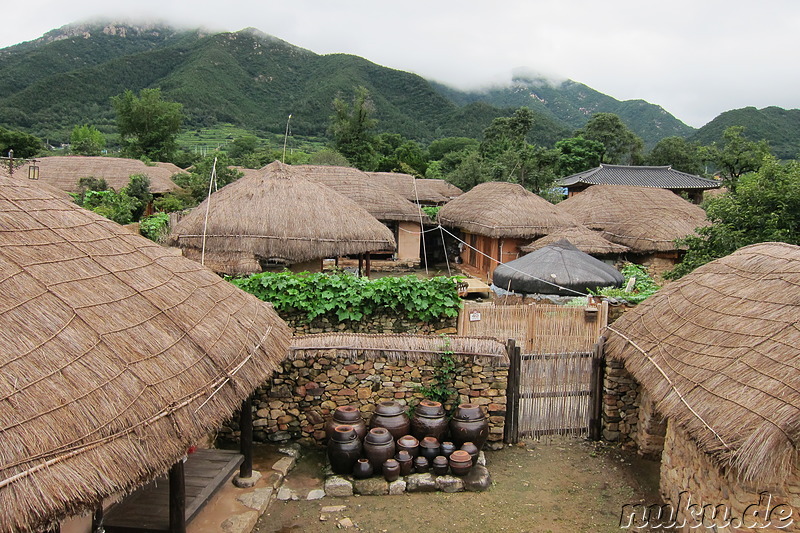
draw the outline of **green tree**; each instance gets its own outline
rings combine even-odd
[[[600,163],[602,155],[605,149],[604,145],[598,141],[587,139],[579,136],[565,139],[558,141],[555,146],[559,153],[556,166],[558,175],[564,177],[597,167]]]
[[[78,179],[78,192],[74,193],[70,193],[77,204],[83,206],[85,196],[88,191],[103,191],[110,190],[107,183],[104,178],[83,177]]]
[[[767,156],[758,171],[741,175],[736,188],[709,200],[703,204],[711,225],[699,228],[696,236],[690,236],[681,241],[689,248],[682,261],[667,277],[675,279],[714,259],[725,256],[743,246],[757,243],[774,241],[800,244],[800,162],[792,161],[784,165],[772,156]]]
[[[674,169],[683,172],[695,175],[700,175],[704,174],[703,154],[701,152],[699,144],[690,142],[681,137],[676,136],[672,136],[661,139],[647,156],[646,161],[647,165],[660,166],[670,166]]]
[[[436,140],[431,142],[427,149],[429,161],[438,161],[443,159],[449,153],[461,151],[465,149],[477,149],[480,143],[476,139],[464,137],[448,137]]]
[[[196,205],[203,201],[208,195],[212,171],[215,171],[216,179],[216,189],[221,188],[243,176],[242,172],[232,167],[232,161],[227,155],[221,152],[209,155],[195,163],[190,169],[188,173],[177,175],[172,178],[174,182],[188,191]]]
[[[374,170],[388,172],[399,171],[422,177],[427,169],[427,156],[421,146],[416,142],[397,134],[384,133],[376,136],[374,145],[380,157]]]
[[[140,202],[135,198],[128,195],[124,188],[118,193],[112,190],[98,191],[87,191],[84,197],[83,203],[83,207],[120,224],[128,224],[134,221],[133,214],[140,206]]]
[[[377,124],[377,120],[373,118],[375,110],[368,90],[364,87],[357,87],[351,105],[340,97],[335,98],[333,102],[334,113],[330,118],[329,132],[333,140],[333,145],[336,150],[346,157],[349,162],[357,168],[369,171],[376,169],[377,157],[374,145],[375,139],[373,131]]]
[[[714,164],[720,173],[723,185],[731,191],[735,191],[738,185],[739,180],[745,173],[758,171],[766,158],[770,155],[770,149],[767,141],[748,141],[744,136],[744,126],[730,126],[723,133],[723,145],[721,149],[715,143],[705,150],[705,157]]]
[[[40,152],[43,146],[43,142],[39,138],[21,131],[11,130],[0,127],[0,156],[4,157],[8,157],[9,150],[13,150],[13,154],[14,158],[31,158]]]
[[[600,142],[605,147],[599,163],[634,165],[639,163],[644,146],[642,139],[635,135],[622,121],[615,113],[597,113],[592,116],[584,127],[576,131],[575,136]]]
[[[70,150],[75,154],[90,156],[95,156],[100,154],[105,147],[106,141],[102,133],[96,127],[83,124],[85,125],[76,125],[73,129],[70,136]]]
[[[127,195],[137,200],[138,204],[133,211],[132,216],[134,221],[138,221],[141,217],[147,207],[153,200],[153,196],[150,190],[150,181],[149,177],[143,174],[138,174],[130,176],[128,185],[122,189]]]
[[[177,148],[176,137],[181,130],[183,119],[182,104],[163,100],[160,89],[142,89],[137,97],[130,89],[111,99],[117,116],[117,128],[126,152],[130,155],[138,158],[143,156],[155,161],[170,161]]]
[[[233,161],[240,165],[244,165],[251,160],[259,147],[259,141],[257,137],[253,135],[244,135],[235,139],[227,146],[227,154]]]

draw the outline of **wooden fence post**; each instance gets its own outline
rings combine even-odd
[[[169,472],[169,533],[186,533],[186,520],[185,516],[186,512],[185,484],[184,471],[184,462],[180,458],[171,468]]]
[[[591,412],[589,424],[589,436],[592,441],[599,441],[602,437],[602,413],[604,393],[604,382],[605,360],[604,347],[605,337],[601,336],[598,341],[594,346],[594,351],[592,361],[592,375],[590,392],[591,402]]]
[[[240,414],[240,452],[243,456],[243,461],[240,467],[239,478],[249,478],[252,476],[253,438],[252,400],[250,395],[242,402]]]
[[[518,431],[519,425],[518,421],[519,417],[519,399],[520,395],[519,386],[520,382],[519,378],[520,368],[520,348],[516,346],[516,341],[513,339],[508,339],[507,344],[507,350],[509,361],[509,367],[506,392],[506,416],[504,428],[504,441],[508,444],[516,444],[519,439]]]

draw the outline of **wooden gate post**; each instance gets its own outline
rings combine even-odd
[[[604,380],[605,360],[604,347],[605,337],[601,336],[598,341],[594,346],[594,351],[592,361],[592,373],[590,393],[591,403],[591,413],[589,423],[589,436],[592,441],[599,441],[602,437],[602,412],[604,393]]]
[[[516,444],[519,439],[519,404],[520,392],[519,388],[520,384],[520,365],[521,361],[520,350],[514,339],[508,339],[507,344],[507,352],[509,360],[509,367],[506,392],[506,416],[504,428],[504,441],[508,444]]]
[[[186,504],[185,491],[184,462],[180,458],[171,468],[169,472],[169,533],[186,533]]]

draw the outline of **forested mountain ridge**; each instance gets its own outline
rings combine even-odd
[[[767,140],[773,153],[780,159],[796,159],[800,154],[800,109],[787,109],[772,106],[761,109],[750,107],[726,111],[695,132],[689,139],[704,145],[719,141],[725,129],[731,126],[744,126],[743,136],[752,141]]]

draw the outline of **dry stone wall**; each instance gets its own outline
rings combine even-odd
[[[427,322],[412,320],[398,314],[388,313],[378,313],[366,316],[361,321],[339,321],[335,317],[323,316],[318,317],[309,322],[306,318],[305,314],[280,312],[280,316],[292,329],[295,335],[301,335],[331,332],[369,333],[407,333],[430,334],[453,334],[457,333],[456,324],[457,318],[447,318],[432,322]]]

